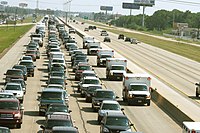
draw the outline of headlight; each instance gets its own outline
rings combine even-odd
[[[14,114],[14,117],[17,118],[21,117],[21,114],[19,112],[16,114]]]
[[[109,132],[109,130],[108,129],[104,127],[103,132]]]
[[[125,131],[127,131],[132,132],[131,128],[130,128]]]
[[[149,95],[147,95],[146,98],[148,98],[148,99],[152,97]]]
[[[113,72],[110,72],[110,75],[113,75]]]
[[[135,96],[133,94],[129,94],[128,96],[129,98],[133,98]]]

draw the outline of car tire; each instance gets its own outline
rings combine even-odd
[[[147,101],[147,106],[150,106],[150,101],[151,100]]]
[[[196,88],[196,97],[199,97],[198,88]]]
[[[44,116],[44,113],[40,111],[39,112],[39,116]]]
[[[33,72],[32,77],[34,77],[34,73]]]
[[[16,126],[17,128],[21,128],[21,124],[17,124]]]

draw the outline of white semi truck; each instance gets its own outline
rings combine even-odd
[[[106,58],[114,58],[114,50],[110,49],[98,49],[97,54],[97,66],[106,66]]]
[[[147,104],[147,106],[150,106],[151,92],[151,77],[147,74],[125,74],[123,80],[123,85],[122,92],[123,100],[128,102],[129,105],[137,103],[143,104]]]
[[[123,58],[106,58],[106,78],[110,80],[123,80],[123,75],[126,74],[127,68],[127,59]]]

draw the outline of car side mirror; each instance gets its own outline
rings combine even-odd
[[[124,111],[124,108],[121,108],[121,111]]]
[[[65,83],[66,86],[68,83]]]
[[[104,83],[101,83],[101,85],[104,85]]]
[[[70,113],[73,111],[71,110],[67,111]]]
[[[119,97],[120,96],[116,96],[117,100]]]
[[[45,128],[44,125],[41,125],[40,128],[44,129]]]
[[[130,126],[134,126],[135,125],[131,123]]]
[[[20,110],[24,110],[24,107],[22,106],[21,105]]]
[[[196,86],[200,85],[199,83],[195,83],[195,85],[198,85]]]

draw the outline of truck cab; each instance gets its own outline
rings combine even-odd
[[[147,106],[150,106],[151,92],[151,86],[150,88],[151,83],[151,79],[149,75],[147,74],[125,74],[124,76],[122,92],[123,100],[128,102],[129,105],[132,104],[138,103],[147,104]]]
[[[185,121],[183,122],[182,133],[200,133],[200,122],[188,122]]]
[[[127,66],[127,60],[124,58],[106,58],[106,78],[110,80],[123,80],[123,75],[126,74]]]
[[[99,49],[97,52],[97,66],[106,66],[106,58],[113,58],[114,56],[114,50],[110,49]]]
[[[100,42],[95,42],[91,43],[88,43],[87,48],[87,54],[90,55],[97,55],[98,48],[99,49],[101,49]]]

